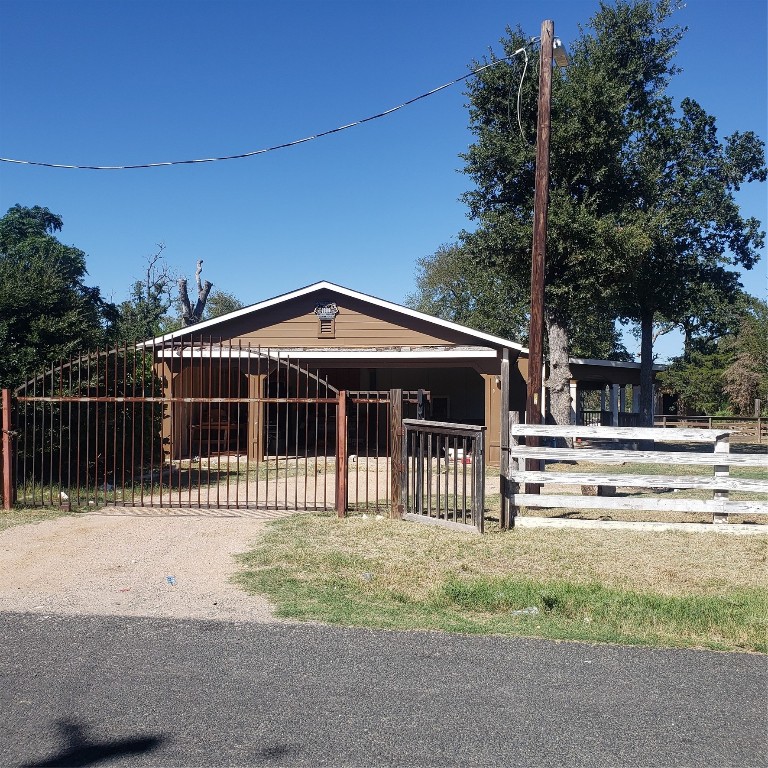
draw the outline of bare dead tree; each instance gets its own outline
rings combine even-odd
[[[182,307],[182,322],[184,327],[188,327],[201,321],[207,299],[213,284],[207,280],[203,283],[201,279],[203,260],[198,260],[195,276],[198,294],[196,303],[193,310],[189,297],[186,278],[183,277],[178,280],[179,292],[179,296]]]

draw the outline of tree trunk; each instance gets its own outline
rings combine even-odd
[[[653,376],[653,325],[654,317],[652,312],[642,315],[640,323],[641,327],[641,357],[639,410],[640,408],[640,427],[653,427],[653,401],[654,397]]]
[[[546,384],[550,395],[550,412],[556,424],[561,425],[569,425],[571,421],[571,411],[570,386],[571,374],[569,366],[569,347],[568,334],[565,324],[547,315],[547,329],[549,349],[549,373]]]

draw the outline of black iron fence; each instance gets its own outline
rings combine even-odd
[[[464,528],[470,526],[482,533],[484,524],[485,478],[485,427],[408,419],[403,419],[402,461],[404,469],[402,495],[405,518]]]

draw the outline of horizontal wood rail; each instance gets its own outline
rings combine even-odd
[[[693,428],[649,428],[582,426],[529,425],[517,423],[518,414],[511,413],[509,432],[509,468],[505,484],[513,522],[521,507],[661,511],[712,514],[714,523],[727,523],[729,514],[768,514],[768,505],[765,501],[731,500],[728,493],[738,492],[768,494],[768,477],[757,479],[734,478],[729,475],[730,466],[768,468],[768,457],[764,454],[730,454],[729,430]],[[598,489],[616,487],[711,491],[712,499],[601,496],[558,493],[517,493],[527,484],[546,486],[562,486],[573,485]],[[602,464],[620,464],[629,463],[713,467],[712,476],[656,474],[636,474],[607,471],[589,472],[579,471],[578,461]],[[611,441],[618,441],[616,449],[566,448],[541,446],[542,438],[569,439],[585,438],[610,445]],[[682,450],[646,450],[628,449],[623,446],[646,442],[661,443],[690,443],[713,446],[713,452]],[[573,471],[526,471],[526,461],[532,459],[556,462],[569,461],[577,463]],[[528,447],[521,442],[530,437],[537,438],[538,446]]]
[[[708,416],[678,416],[656,415],[654,421],[655,427],[674,428],[687,428],[726,429],[731,432],[731,442],[755,442],[760,444],[768,439],[768,418],[760,417]]]

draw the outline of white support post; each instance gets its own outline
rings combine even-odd
[[[526,464],[525,460],[520,461],[518,458],[509,458],[507,468],[507,479],[505,485],[507,518],[505,522],[508,528],[514,528],[515,524],[515,519],[519,509],[515,504],[515,495],[519,490],[521,485],[511,480],[509,476],[512,472],[525,471]],[[512,433],[513,428],[520,424],[520,414],[516,411],[509,412],[509,430],[508,441],[510,448],[518,446],[519,442],[517,435]],[[523,492],[525,492],[525,486],[523,485]]]
[[[723,511],[713,513],[713,524],[728,524],[728,513],[725,509],[725,503],[728,499],[729,495],[728,490],[718,491],[713,492],[714,499],[723,501]],[[714,454],[724,454],[724,459],[727,460],[730,450],[729,435],[719,436],[714,445]],[[714,465],[714,478],[722,477],[727,478],[729,475],[729,464]]]
[[[574,380],[570,380],[570,401],[571,405],[570,412],[570,422],[573,426],[577,424],[578,398],[578,383]]]
[[[640,407],[640,389],[639,385],[632,384],[632,413],[639,413]]]
[[[614,383],[611,388],[611,402],[612,424],[615,428],[619,426],[619,395],[620,385]]]

